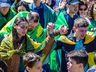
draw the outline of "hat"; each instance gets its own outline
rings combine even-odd
[[[22,0],[20,1],[24,1],[28,3],[33,3],[33,0]]]
[[[71,5],[75,5],[80,3],[80,1],[78,0],[67,0],[67,4]]]
[[[7,0],[0,0],[0,7],[10,7],[10,2],[9,4]]]

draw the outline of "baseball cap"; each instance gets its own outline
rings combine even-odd
[[[33,0],[22,0],[20,1],[24,1],[28,3],[33,3]]]
[[[7,0],[0,0],[0,7],[10,7],[10,2],[9,4]]]
[[[78,0],[67,0],[67,4],[71,5],[75,5],[80,3],[80,1]]]

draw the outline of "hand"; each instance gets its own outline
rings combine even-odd
[[[60,34],[63,35],[67,33],[68,29],[66,26],[62,25],[59,29]]]
[[[51,5],[51,1],[50,0],[46,0],[45,3],[46,4],[49,6]]]
[[[53,9],[55,12],[59,12],[58,11],[59,8],[56,6],[54,6]]]
[[[54,28],[54,24],[51,22],[49,22],[47,26],[48,32],[49,33],[53,32]]]

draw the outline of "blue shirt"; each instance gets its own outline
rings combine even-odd
[[[65,11],[64,16],[69,27],[68,33],[65,35],[69,35],[72,30],[74,24],[74,20],[80,16],[76,13],[73,17],[73,18],[66,12]]]
[[[75,51],[76,50],[81,50],[83,48],[85,50],[83,46],[83,40],[78,40],[76,39]]]
[[[40,5],[41,6],[37,7],[36,8],[35,3],[33,3],[32,8],[33,10],[31,11],[36,12],[39,14],[40,21],[39,21],[42,27],[44,28],[44,11],[43,4],[41,2]]]

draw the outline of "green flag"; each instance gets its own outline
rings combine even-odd
[[[25,11],[21,12],[20,12],[12,19],[1,29],[0,34],[1,37],[4,37],[4,35],[9,34],[12,32],[13,25],[16,18],[17,17],[26,17],[27,16],[29,12]],[[46,37],[46,29],[45,31],[39,23],[34,30],[28,31],[28,35],[32,36],[30,37],[32,38],[38,42],[42,42]]]
[[[55,29],[57,29],[61,26],[63,25],[68,27],[68,25],[64,16],[64,13],[63,12],[59,12],[61,13],[59,14],[55,23]]]
[[[92,24],[89,24],[88,29],[90,32],[92,28],[96,28],[96,20],[91,20],[90,23]]]
[[[13,25],[16,18],[17,17],[26,17],[28,13],[27,11],[23,11],[25,12],[20,12],[13,18],[0,30],[0,36],[3,37],[5,37],[3,36],[12,32]]]
[[[56,30],[61,26],[63,25],[68,27],[68,25],[64,16],[64,13],[61,11],[57,18],[57,19],[55,23],[55,30]],[[61,36],[59,35],[55,37],[55,41],[56,40]]]
[[[28,30],[28,35],[32,36],[30,37],[32,38],[38,42],[42,43],[41,42],[45,39],[46,39],[46,33],[47,31],[43,29],[41,25],[39,23],[33,30],[29,31]]]
[[[55,71],[59,72],[59,67],[61,66],[57,63],[56,58],[57,60],[56,55],[57,54],[55,50],[54,51],[55,45],[51,48],[53,49],[50,54],[50,62],[49,60],[50,68],[53,70],[57,70]],[[68,25],[64,16],[63,12],[59,12],[61,13],[59,14],[55,23],[55,30],[56,30],[61,26],[63,25],[68,27]],[[56,41],[60,36],[61,35],[57,36],[55,38]],[[61,55],[60,53],[59,51],[59,55]],[[61,56],[59,56],[59,57],[60,57]],[[60,63],[61,65],[61,62]]]

